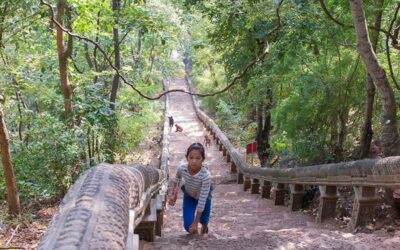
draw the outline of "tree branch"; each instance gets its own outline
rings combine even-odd
[[[281,28],[281,22],[279,14],[280,8],[284,0],[281,0],[277,6],[276,10],[277,18],[277,23],[275,27],[269,32],[267,32],[264,40],[264,44],[263,48],[250,63],[248,63],[241,73],[236,76],[232,80],[224,89],[211,93],[204,94],[198,93],[193,93],[189,91],[182,89],[174,89],[165,91],[153,97],[147,95],[135,87],[135,85],[127,80],[120,72],[115,66],[112,61],[101,46],[96,42],[91,39],[81,35],[73,33],[58,22],[55,18],[53,7],[48,3],[43,0],[40,0],[40,3],[48,7],[50,11],[52,21],[58,26],[61,30],[69,35],[92,44],[101,52],[109,65],[115,72],[125,84],[129,86],[142,97],[149,100],[158,100],[163,96],[169,93],[176,92],[181,92],[202,97],[213,96],[220,94],[226,91],[230,88],[240,79],[247,73],[249,69],[259,62],[262,61],[269,52],[269,45],[267,37]]]
[[[400,87],[396,80],[393,69],[391,61],[390,52],[389,40],[389,36],[387,34],[386,39],[386,44],[385,42],[386,48],[386,55],[389,67],[390,75],[392,79],[397,90],[400,90]],[[395,13],[393,17],[389,26],[389,31],[391,31],[393,27],[394,23],[397,18],[398,13],[400,8],[400,3],[398,3]],[[396,33],[397,33],[398,28],[399,27],[395,28],[395,36],[397,37]],[[393,45],[393,40],[392,43]]]
[[[346,28],[354,28],[354,26],[352,25],[345,24],[342,22],[338,20],[331,15],[324,2],[324,0],[319,0],[321,6],[326,15],[334,22],[337,24]],[[390,32],[383,29],[374,27],[375,26],[368,26],[370,25],[366,26],[370,29],[380,32],[381,32],[388,36],[392,39],[392,44],[395,48],[400,50],[400,47],[396,46],[394,46],[398,44],[397,39],[394,35],[390,33]]]

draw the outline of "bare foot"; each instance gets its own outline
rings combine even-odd
[[[208,225],[206,224],[204,225],[202,225],[201,234],[208,234]]]

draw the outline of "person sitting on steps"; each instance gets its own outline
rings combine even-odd
[[[174,132],[183,132],[183,129],[180,125],[176,124],[175,125],[176,131]]]

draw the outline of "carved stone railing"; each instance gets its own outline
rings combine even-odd
[[[284,205],[285,195],[290,192],[290,208],[294,211],[301,208],[306,185],[318,186],[321,194],[317,221],[322,221],[335,216],[336,203],[339,197],[337,189],[338,186],[352,186],[354,190],[355,194],[352,216],[349,227],[353,229],[358,226],[366,224],[372,220],[375,207],[380,199],[377,195],[376,188],[381,187],[386,187],[393,188],[400,187],[400,156],[380,159],[369,159],[331,164],[326,164],[286,169],[278,169],[250,167],[237,151],[225,135],[214,122],[204,112],[199,109],[196,96],[192,96],[193,105],[200,120],[213,136],[220,150],[226,158],[227,162],[231,162],[230,172],[237,174],[237,183],[242,184],[245,191],[250,189],[252,193],[261,193],[262,198],[269,198],[272,190],[275,205]],[[190,80],[186,67],[186,79],[190,90],[192,90]]]
[[[91,168],[81,175],[69,190],[60,205],[58,213],[54,216],[38,248],[47,250],[48,249],[138,249],[137,237],[134,237],[134,230],[148,213],[151,201],[157,195],[161,197],[165,196],[168,174],[168,119],[164,119],[162,146],[159,169],[149,166],[137,165],[113,165],[104,163]],[[165,98],[165,116],[168,111],[168,94]]]

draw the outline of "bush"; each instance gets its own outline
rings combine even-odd
[[[65,191],[73,182],[72,178],[74,170],[72,169],[74,165],[79,164],[78,159],[82,152],[83,137],[80,129],[68,129],[63,122],[46,113],[41,113],[33,121],[29,129],[26,133],[27,138],[26,142],[18,142],[13,145],[12,152],[13,162],[18,185],[19,192],[22,200],[30,201],[29,200],[43,197],[47,198]]]

